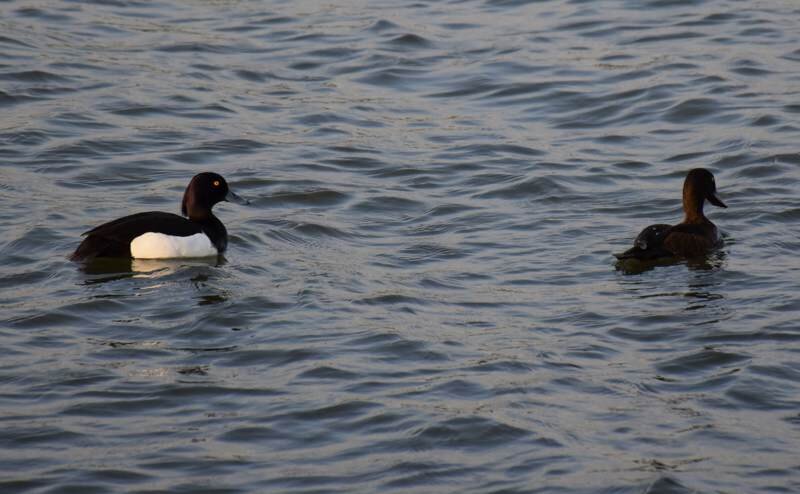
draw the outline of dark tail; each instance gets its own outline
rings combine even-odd
[[[71,261],[86,261],[100,257],[110,257],[131,258],[129,243],[110,238],[88,234],[70,257]]]

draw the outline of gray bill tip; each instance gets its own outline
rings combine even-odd
[[[727,208],[727,205],[719,198],[715,192],[712,192],[709,196],[708,198],[711,203],[716,206],[724,208]]]
[[[242,205],[248,205],[249,201],[241,197],[235,193],[229,190],[226,195],[225,198],[226,201]]]

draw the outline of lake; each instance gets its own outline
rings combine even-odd
[[[800,4],[794,1],[682,0],[469,0],[435,1],[76,0],[0,2],[0,489],[4,493],[530,493],[787,493],[800,491],[800,22]],[[194,173],[218,171],[250,205],[218,204],[214,210],[231,234],[223,259],[73,263],[68,258],[84,231],[114,218],[146,210],[178,212],[183,191]],[[682,178],[695,166],[713,170],[725,208],[705,207],[725,236],[725,246],[704,259],[642,266],[617,266],[612,253],[627,249],[644,225],[680,221]]]

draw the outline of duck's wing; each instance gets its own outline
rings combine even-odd
[[[621,253],[613,254],[619,260],[629,259],[648,260],[675,256],[672,252],[665,248],[664,243],[665,237],[673,226],[666,224],[654,224],[643,229],[636,238],[633,247]]]
[[[718,241],[716,237],[715,227],[713,225],[697,224],[687,224],[683,223],[674,226],[667,231],[663,241],[663,247],[675,255],[688,258],[701,256],[707,253],[716,246]]]
[[[176,214],[161,212],[144,212],[117,219],[94,228],[84,233],[85,238],[73,254],[71,259],[78,260],[95,257],[131,257],[130,244],[133,239],[147,232],[164,233],[177,236],[188,236],[203,232],[200,225]]]

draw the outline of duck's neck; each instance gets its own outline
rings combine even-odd
[[[211,221],[217,220],[211,210],[206,208],[199,208],[195,209],[187,209],[185,215],[191,220],[200,223],[205,223]]]
[[[199,203],[194,196],[190,195],[188,191],[184,195],[181,206],[181,213],[191,220],[201,223],[215,217],[214,216],[209,205]]]
[[[705,200],[704,195],[689,184],[685,184],[683,192],[683,197],[684,223],[694,224],[705,223],[709,221],[705,216],[703,210],[704,202]]]
[[[199,206],[190,200],[184,199],[181,209],[181,213],[195,223],[199,223],[205,233],[220,253],[228,247],[228,232],[220,220],[211,212],[211,208]]]
[[[202,230],[210,239],[220,253],[226,249],[227,245],[227,232],[223,223],[214,215],[210,209],[204,209],[195,211],[188,209],[188,216],[190,220],[201,225]]]

